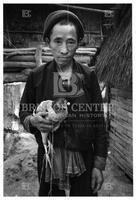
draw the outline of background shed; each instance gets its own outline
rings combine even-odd
[[[34,47],[42,41],[43,27],[44,21],[48,15],[50,13],[56,10],[60,10],[67,9],[75,13],[82,21],[84,26],[85,34],[84,40],[82,41],[81,46],[100,47],[101,43],[105,38],[107,34],[106,26],[108,29],[114,26],[114,16],[112,15],[112,11],[115,11],[115,4],[73,4],[69,5],[65,4],[4,4],[4,47],[7,48]],[[116,10],[119,11],[118,6]]]
[[[99,79],[107,84],[109,89],[109,94],[108,92],[110,106],[109,107],[109,127],[110,143],[111,157],[123,170],[129,177],[133,178],[133,149],[132,144],[133,146],[132,139],[132,25],[131,10],[131,6],[128,6],[126,11],[122,17],[120,23],[118,27],[113,34],[109,37],[105,43],[101,48],[101,52],[97,59],[96,67],[96,71],[98,75]]]

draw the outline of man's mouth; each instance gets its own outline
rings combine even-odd
[[[59,59],[66,60],[70,58],[71,57],[59,57]]]

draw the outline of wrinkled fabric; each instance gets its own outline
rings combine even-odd
[[[72,177],[79,176],[85,172],[86,170],[84,162],[82,156],[79,152],[73,152],[65,149],[59,148],[54,148],[53,153],[53,155],[54,156],[50,155],[50,160],[53,159],[52,164],[52,170],[49,165],[48,163],[45,170],[45,182],[50,182],[51,180],[53,184],[57,184],[60,190],[70,189],[71,186],[70,185],[69,178]],[[51,174],[52,172],[52,176],[51,178]]]

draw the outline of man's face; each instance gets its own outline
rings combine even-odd
[[[77,35],[75,26],[71,24],[63,25],[62,25],[58,23],[53,27],[52,32],[50,36],[50,40],[49,45],[51,49],[55,60],[59,66],[63,67],[71,63],[73,57],[78,46]]]

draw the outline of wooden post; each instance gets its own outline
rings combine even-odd
[[[42,45],[39,45],[36,50],[35,56],[36,66],[39,67],[42,63]]]

